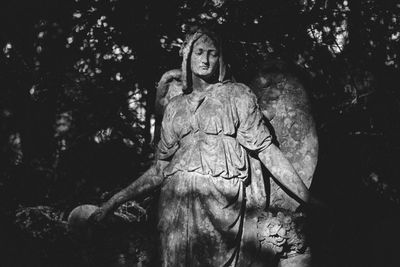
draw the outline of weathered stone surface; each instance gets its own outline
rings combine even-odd
[[[183,93],[183,87],[181,79],[182,71],[179,69],[173,69],[163,74],[157,86],[156,91],[156,97],[155,106],[156,116],[161,119],[164,112],[166,106],[172,98]]]
[[[246,265],[252,261],[242,251],[242,241],[243,232],[248,231],[243,225],[246,217],[252,212],[265,207],[266,199],[259,189],[253,193],[254,202],[246,202],[247,187],[246,182],[250,184],[248,156],[247,150],[262,150],[270,144],[270,134],[261,122],[262,114],[256,107],[256,97],[246,85],[230,82],[224,79],[218,43],[213,37],[201,32],[197,32],[187,40],[184,52],[182,77],[185,93],[172,99],[165,109],[157,155],[158,160],[169,161],[163,172],[165,181],[162,185],[160,196],[159,215],[159,227],[161,238],[161,261],[164,266],[213,266]]]
[[[181,79],[182,71],[179,69],[173,69],[163,74],[158,84],[156,89],[155,112],[156,121],[155,124],[154,143],[157,144],[159,140],[160,136],[161,123],[165,108],[168,104],[172,98],[183,93],[183,84]]]
[[[301,254],[297,254],[290,257],[281,259],[278,265],[278,267],[303,267],[312,266],[312,258],[310,253],[305,253]]]
[[[296,213],[280,211],[275,214],[269,211],[265,211],[258,216],[258,226],[259,230],[258,233],[262,242],[262,246],[273,248],[276,254],[281,254],[284,256],[305,252],[306,248],[307,248],[304,234],[305,216],[303,213]]]
[[[273,68],[282,63],[273,62],[264,64],[255,76],[250,84],[251,89],[256,93],[260,107],[264,115],[269,121],[274,131],[276,139],[280,149],[291,163],[298,173],[307,187],[310,187],[318,159],[318,140],[315,123],[311,110],[311,106],[309,97],[303,84],[297,76],[280,68]],[[271,178],[271,186],[270,190],[271,194],[271,207],[277,207],[293,210],[299,205],[289,197],[275,181]]]
[[[68,230],[72,233],[79,234],[83,234],[80,232],[87,230],[88,225],[88,220],[91,214],[99,208],[95,205],[91,205],[87,204],[85,205],[81,205],[73,209],[70,213],[68,217]]]
[[[306,89],[301,81],[296,75],[281,69],[271,71],[271,63],[268,63],[256,74],[250,84],[250,88],[254,91],[257,96],[259,105],[262,112],[265,117],[270,123],[272,131],[281,150],[292,164],[307,187],[310,187],[316,167],[318,159],[318,138],[314,119],[312,115],[311,104]],[[183,85],[180,76],[181,70],[171,70],[164,74],[159,83],[157,90],[156,110],[160,117],[172,97],[182,94]],[[299,205],[271,178],[270,191],[271,195],[270,206],[293,210]],[[156,136],[159,136],[159,130],[161,126],[161,119],[159,119],[156,128]]]
[[[318,140],[315,127],[315,123],[311,113],[311,108],[307,93],[300,80],[293,75],[286,73],[278,73],[260,72],[251,85],[252,90],[256,93],[261,110],[270,123],[274,134],[281,150],[293,165],[308,188],[311,184],[318,159]],[[283,219],[276,216],[265,217],[261,216],[259,220],[267,229],[271,225],[271,231],[278,227],[281,232],[285,231],[288,235],[283,238],[273,234],[264,232],[265,236],[260,238],[261,245],[268,253],[278,255],[286,255],[291,252],[290,257],[284,258],[280,261],[279,266],[310,266],[311,254],[304,254],[307,245],[302,229],[287,225],[283,226]],[[294,211],[298,205],[274,180],[270,178],[270,207]],[[176,75],[172,80],[161,79],[159,86],[165,96],[162,103],[169,103],[167,91],[171,89],[172,95],[178,95],[182,85]],[[287,213],[286,218],[296,218],[301,215],[294,213]],[[259,229],[259,235],[264,231]]]
[[[293,211],[297,203],[291,197],[296,196],[298,201],[308,201],[309,193],[307,188],[311,181],[309,174],[313,169],[307,148],[302,142],[310,142],[305,139],[312,127],[307,125],[309,111],[302,112],[308,107],[304,102],[303,91],[289,89],[282,82],[271,91],[262,89],[260,100],[270,101],[270,95],[277,95],[276,99],[288,98],[278,105],[265,108],[265,115],[275,120],[282,147],[287,147],[287,159],[273,142],[271,132],[263,122],[263,117],[257,103],[257,97],[246,85],[230,81],[227,77],[219,37],[207,30],[197,28],[185,41],[181,51],[183,56],[181,71],[173,70],[163,75],[158,87],[156,103],[158,118],[163,114],[163,120],[156,133],[160,132],[155,164],[144,174],[130,185],[116,194],[100,208],[93,218],[103,219],[102,214],[107,213],[125,201],[160,187],[159,208],[159,223],[161,260],[162,266],[246,266],[257,261],[257,266],[267,266],[275,255],[287,250],[302,253],[305,246],[304,240],[286,219],[294,215],[269,217],[263,221],[261,216],[269,199],[265,188],[261,162],[290,193],[290,197],[274,183],[271,189],[272,206]],[[263,258],[259,250],[260,244],[267,248]],[[257,216],[260,220],[257,230]],[[298,166],[293,167],[290,161]]]
[[[300,81],[293,75],[286,73],[270,73],[261,71],[251,84],[253,90],[258,97],[260,107],[264,115],[271,124],[273,133],[274,133],[280,148],[285,155],[293,165],[308,188],[311,184],[314,172],[316,167],[318,155],[318,141],[315,127],[315,123],[311,113],[310,103],[305,89]],[[282,260],[279,266],[296,266],[295,264],[304,264],[299,266],[308,266],[311,257],[310,254],[303,255],[306,244],[305,238],[299,229],[291,228],[287,225],[285,229],[277,217],[270,217],[267,221],[264,215],[264,220],[260,219],[268,229],[267,223],[272,229],[279,228],[281,232],[284,231],[290,235],[284,237],[263,237],[261,243],[265,245],[265,249],[272,254],[280,255],[284,249],[285,256],[288,252],[289,247],[293,248],[292,253],[298,253]],[[273,179],[270,179],[271,183],[270,192],[270,207],[294,211],[298,205]],[[162,95],[166,96],[159,102],[160,104],[169,103],[167,90],[171,90],[173,95],[178,95],[183,86],[176,74],[172,79],[161,79],[158,90],[162,90]],[[287,217],[298,217],[299,214],[291,213],[287,213]],[[275,239],[282,243],[281,247],[274,243]],[[180,73],[174,69],[173,74]],[[273,227],[274,222],[279,222]],[[159,107],[159,109],[164,110],[164,108]]]

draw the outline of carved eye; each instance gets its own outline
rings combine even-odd
[[[213,57],[218,57],[219,55],[219,53],[218,52],[214,50],[215,51],[211,51],[210,55]]]
[[[196,55],[200,55],[204,52],[203,51],[202,49],[198,49],[195,53]]]

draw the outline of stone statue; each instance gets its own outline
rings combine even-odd
[[[272,135],[265,124],[254,93],[246,85],[230,81],[227,77],[221,42],[215,34],[205,29],[198,29],[187,36],[181,52],[183,57],[182,69],[172,71],[163,77],[164,81],[181,80],[176,85],[177,91],[165,91],[157,95],[163,106],[168,101],[164,111],[155,161],[151,168],[131,184],[116,194],[92,214],[91,220],[97,222],[127,200],[139,198],[160,188],[159,209],[160,254],[162,266],[268,266],[266,261],[281,251],[283,246],[289,244],[293,216],[282,213],[275,215],[265,211],[268,200],[261,164],[266,167],[280,186],[284,187],[297,204],[303,204],[311,201],[308,189],[292,165],[280,150],[272,141]],[[304,245],[293,238],[291,245],[300,251],[304,249]],[[172,92],[175,96],[171,98],[166,95]],[[292,237],[299,236],[292,230]],[[180,87],[183,93],[178,93]]]

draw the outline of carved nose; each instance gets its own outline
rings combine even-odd
[[[208,65],[209,64],[209,60],[207,55],[203,55],[205,56],[202,56],[201,60],[202,64]]]

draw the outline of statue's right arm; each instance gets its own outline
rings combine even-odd
[[[137,179],[129,185],[114,195],[106,202],[93,214],[92,219],[96,221],[100,221],[119,206],[124,203],[132,199],[136,199],[140,197],[148,194],[158,188],[161,184],[163,180],[163,175],[162,173],[164,169],[168,164],[168,161],[160,160],[156,160],[154,164],[144,173]]]

